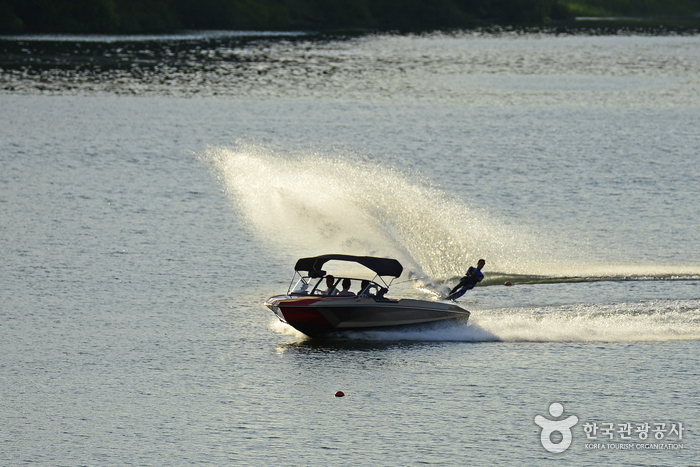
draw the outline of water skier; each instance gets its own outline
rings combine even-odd
[[[484,276],[481,270],[485,265],[485,259],[479,259],[476,268],[470,266],[465,276],[461,278],[460,282],[451,290],[447,298],[448,299],[455,300],[463,295],[468,290],[474,288],[477,283],[483,280]]]

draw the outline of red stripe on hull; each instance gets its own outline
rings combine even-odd
[[[290,307],[280,306],[279,308],[285,319],[289,323],[300,323],[319,324],[330,325],[330,323],[316,310],[305,307]]]

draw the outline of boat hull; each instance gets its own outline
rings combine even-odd
[[[264,304],[273,311],[278,318],[306,335],[313,337],[333,332],[349,330],[363,330],[401,327],[454,319],[467,320],[470,313],[454,304],[408,299],[395,300],[366,297],[325,297],[291,296],[284,295],[271,298]]]

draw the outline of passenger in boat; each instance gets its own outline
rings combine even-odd
[[[472,267],[469,268],[465,276],[461,278],[460,282],[451,290],[447,298],[453,300],[455,300],[463,295],[468,290],[474,288],[477,283],[483,280],[484,276],[481,270],[485,265],[485,259],[479,259],[476,268]]]
[[[327,289],[321,293],[324,295],[329,296],[334,296],[338,294],[338,290],[335,288],[334,284],[335,280],[334,276],[330,275],[326,276],[326,283]]]
[[[355,296],[355,293],[351,292],[349,289],[351,286],[351,280],[347,278],[343,279],[342,284],[343,289],[338,293],[338,296]]]

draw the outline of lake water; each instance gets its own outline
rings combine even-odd
[[[336,38],[301,35],[212,33],[164,37],[33,37],[0,40],[0,465],[601,465],[698,465],[700,408],[700,36],[562,36],[503,32]],[[468,324],[432,326],[408,331],[351,333],[314,341],[275,321],[262,301],[287,290],[297,258],[329,252],[397,257],[406,268],[389,295],[436,299],[482,256],[487,261],[484,284],[469,292],[460,303],[473,313]],[[576,415],[570,447],[558,455],[545,449],[535,416],[559,421]],[[564,414],[548,411],[554,402],[563,404]],[[555,432],[550,442],[564,443],[565,434]]]

